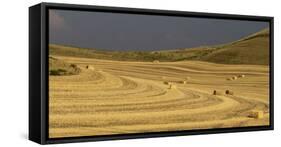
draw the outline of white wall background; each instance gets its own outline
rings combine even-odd
[[[50,146],[104,146],[127,147],[132,146],[136,147],[151,146],[158,146],[162,147],[175,146],[210,146],[226,146],[230,147],[247,146],[263,147],[272,145],[277,146],[281,144],[281,128],[280,121],[281,103],[280,98],[281,94],[280,90],[281,72],[280,66],[281,59],[277,57],[281,55],[280,44],[280,24],[281,14],[279,0],[234,0],[230,1],[224,0],[56,0],[47,0],[44,2],[53,2],[82,4],[129,7],[189,11],[222,13],[237,14],[254,15],[275,16],[275,22],[275,89],[275,131],[267,131],[240,133],[217,134],[211,135],[203,135],[159,138],[126,140],[116,141],[110,141],[83,143],[52,145]],[[22,0],[2,0],[0,6],[0,38],[0,105],[0,147],[11,146],[26,146],[30,147],[39,145],[27,140],[28,128],[28,7],[42,1],[36,0],[30,0],[26,1]]]

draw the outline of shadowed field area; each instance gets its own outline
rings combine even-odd
[[[116,61],[56,55],[52,55],[52,57],[65,63],[64,65],[75,64],[80,70],[79,74],[75,75],[56,76],[52,74],[49,78],[49,100],[50,104],[49,113],[49,137],[53,138],[62,137],[84,136],[149,132],[179,130],[252,126],[263,125],[269,125],[269,67],[266,65],[245,65],[221,64],[199,61],[157,62]],[[263,117],[251,117],[253,111],[258,111],[263,113]],[[233,92],[226,95],[226,90]]]
[[[256,33],[233,42],[221,45],[213,46],[202,46],[202,47],[165,50],[149,51],[114,51],[99,49],[89,49],[74,47],[51,44],[49,46],[49,51],[51,55],[57,55],[75,57],[90,58],[111,60],[124,61],[136,61],[151,62],[155,60],[164,62],[187,61],[203,61],[224,64],[240,64],[263,65],[269,65],[269,29],[265,29]]]

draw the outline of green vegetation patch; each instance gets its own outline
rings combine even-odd
[[[49,75],[57,76],[72,75],[76,75],[80,73],[81,71],[81,69],[75,64],[70,64],[63,61],[50,56],[49,59]]]

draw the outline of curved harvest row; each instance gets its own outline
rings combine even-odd
[[[170,62],[160,63],[110,61],[91,59],[63,57],[57,57],[68,62],[77,64],[83,71],[78,75],[68,76],[50,76],[49,99],[50,104],[49,115],[49,134],[51,138],[59,137],[84,136],[127,133],[152,132],[195,129],[216,128],[248,126],[259,125],[268,125],[269,121],[268,110],[268,68],[265,66],[255,66],[247,65],[240,67],[236,65],[222,65],[198,62]],[[259,110],[265,112],[265,117],[261,119],[256,119],[248,117],[251,110]],[[217,90],[223,92],[228,89],[234,91],[235,95],[212,95],[213,90]],[[227,81],[226,77],[243,74],[247,77],[232,81]],[[85,69],[86,64],[95,67],[95,69]],[[175,86],[171,88],[163,82],[169,82]],[[185,80],[187,84],[181,84]]]

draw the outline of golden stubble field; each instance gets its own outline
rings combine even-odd
[[[57,56],[55,57],[61,60],[78,65],[83,70],[79,75],[65,76],[50,76],[49,81],[49,138],[119,134],[183,130],[214,128],[240,127],[247,126],[269,125],[269,67],[261,65],[227,65],[196,61],[164,62],[155,63],[151,62],[136,62],[114,61],[84,58]],[[263,118],[257,118],[249,117],[253,111],[259,111],[264,113]],[[234,80],[226,80],[237,75],[245,75],[245,77]],[[232,91],[233,95],[225,94],[226,89]],[[219,95],[213,95],[214,90],[218,91]],[[88,64],[91,68],[85,68]]]

